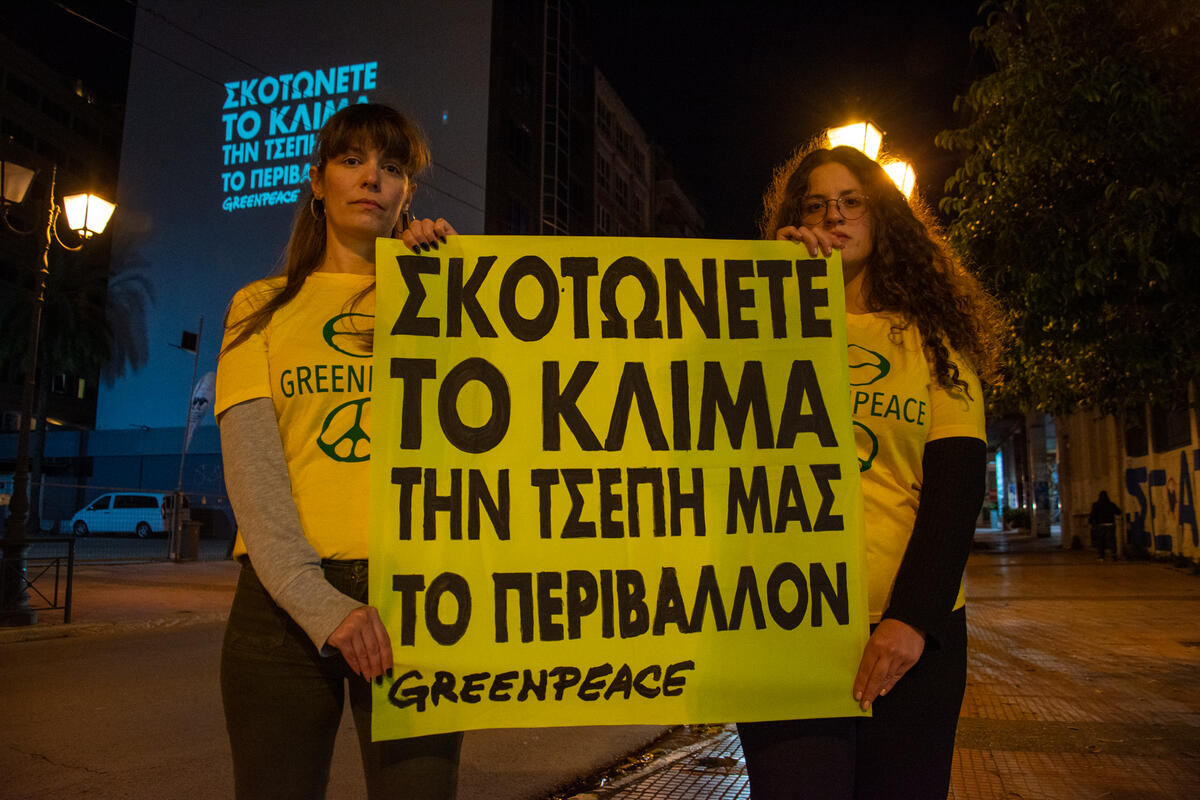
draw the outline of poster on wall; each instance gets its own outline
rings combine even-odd
[[[707,722],[861,715],[849,692],[868,633],[858,464],[851,425],[840,258],[799,260],[791,243],[663,239],[460,236],[420,256],[393,240],[379,240],[372,406],[371,598],[393,638],[394,675],[375,690],[374,737],[382,739],[492,727]]]

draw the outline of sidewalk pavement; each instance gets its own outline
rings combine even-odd
[[[87,637],[89,641],[132,638],[120,635],[194,625],[218,628],[228,615],[240,567],[231,560],[218,561],[81,564],[75,568],[71,622],[63,624],[63,610],[39,610],[36,625],[20,628],[0,628],[0,661],[6,647],[41,640]],[[460,765],[459,800],[537,800],[601,772],[665,734],[667,727],[646,725],[471,731],[465,739]],[[339,733],[332,767],[330,796],[350,800],[366,798],[355,737],[348,710]],[[126,768],[105,776],[104,796],[135,796],[122,792],[120,781],[147,781],[145,773]],[[15,796],[45,797],[66,795],[23,793]],[[212,692],[217,682],[215,670],[209,677]],[[213,641],[213,650],[219,649],[219,633]],[[30,785],[42,785],[24,774]],[[168,791],[158,796],[183,796]],[[0,787],[0,797],[10,796]],[[19,754],[27,763],[29,754]],[[79,769],[58,765],[63,770]],[[225,762],[219,768],[230,771]],[[32,605],[41,605],[35,596]]]
[[[1200,602],[1200,579],[1188,570],[1151,562],[1097,562],[1094,552],[1063,550],[1057,538],[1041,539],[981,530],[966,573],[970,638],[968,686],[960,721],[950,797],[983,800],[1106,798],[1110,800],[1160,800],[1200,797]],[[61,611],[41,611],[35,627],[0,629],[0,644],[43,638],[88,635],[222,620],[227,613],[239,567],[231,561],[77,566],[71,624],[63,625]],[[738,740],[731,727],[715,726],[699,742],[685,733],[669,735],[639,757],[622,762],[646,766],[576,786],[577,797],[601,800],[653,800],[688,797],[749,798]],[[633,744],[622,738],[606,752],[590,752],[592,765],[619,764]],[[585,770],[563,775],[561,786],[590,777]]]
[[[1092,550],[1062,550],[1058,540],[980,531],[966,573],[970,644],[967,688],[959,725],[949,798],[957,800],[1188,800],[1200,796],[1200,580],[1191,570],[1145,561],[1098,562]],[[649,765],[623,774],[618,771],[576,794],[573,800],[664,800],[678,798],[749,799],[749,792],[740,745],[732,725],[722,727],[711,738],[644,759]]]
[[[63,625],[64,610],[38,610],[36,624],[28,627],[0,628],[0,645],[14,642],[131,631],[159,627],[224,621],[227,617],[239,571],[238,564],[230,560],[215,561],[127,563],[123,564],[77,563],[74,570],[71,622]],[[48,576],[34,583],[45,593],[54,577]],[[31,606],[42,605],[37,597],[32,596]],[[60,585],[60,601],[65,588]]]

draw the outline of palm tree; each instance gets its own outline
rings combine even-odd
[[[51,254],[40,333],[34,418],[38,421],[31,442],[30,475],[30,530],[38,531],[42,465],[45,450],[46,412],[50,386],[55,375],[66,373],[90,378],[99,374],[109,386],[128,369],[139,369],[147,360],[146,309],[153,297],[151,283],[138,269],[126,269],[114,274],[97,256],[54,249]],[[27,270],[23,276],[25,285],[0,293],[0,374],[23,376],[34,287],[33,274]]]

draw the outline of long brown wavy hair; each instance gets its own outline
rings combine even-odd
[[[864,277],[863,297],[868,311],[890,313],[898,318],[893,330],[916,324],[940,385],[948,389],[968,388],[950,354],[952,348],[985,380],[997,382],[999,315],[995,303],[950,248],[930,212],[919,199],[908,201],[879,164],[848,145],[828,149],[821,138],[797,150],[776,172],[764,199],[761,232],[764,238],[774,239],[778,230],[789,225],[801,226],[799,207],[808,190],[809,177],[815,168],[832,162],[845,166],[862,185],[871,218],[872,247]]]
[[[322,175],[328,161],[356,148],[376,149],[400,163],[409,181],[409,201],[415,188],[414,178],[427,168],[430,162],[430,152],[423,134],[415,122],[391,107],[380,103],[350,104],[329,117],[318,134],[312,163]],[[264,327],[275,313],[297,295],[307,279],[322,263],[325,255],[327,231],[323,212],[318,219],[315,209],[324,209],[320,200],[314,202],[311,186],[307,181],[299,195],[289,239],[280,264],[274,275],[285,279],[275,294],[260,307],[231,325],[238,332],[221,351],[222,355]],[[407,208],[391,235],[399,238],[407,223]],[[374,290],[374,283],[351,300],[350,306],[355,305]],[[231,327],[229,316],[231,309],[226,309],[225,326]]]

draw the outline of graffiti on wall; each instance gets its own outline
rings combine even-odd
[[[1176,531],[1182,536],[1181,546],[1200,547],[1200,529],[1198,531],[1194,489],[1196,472],[1200,472],[1200,448],[1189,451],[1185,448],[1178,451],[1178,474],[1169,468],[1149,468],[1145,466],[1129,468],[1125,473],[1126,488],[1134,503],[1134,510],[1126,515],[1128,540],[1133,547],[1171,552],[1174,548]]]

